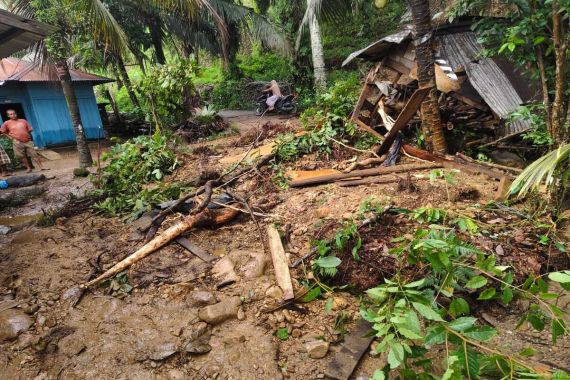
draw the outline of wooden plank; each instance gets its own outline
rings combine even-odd
[[[482,111],[488,112],[489,108],[488,107],[480,102],[479,102],[464,95],[456,92],[455,92],[448,94],[451,96],[462,102],[467,104]]]
[[[274,266],[276,279],[278,285],[283,291],[283,300],[289,300],[294,298],[294,293],[289,270],[289,264],[281,240],[279,233],[273,225],[268,225],[267,230],[268,240]]]
[[[176,238],[176,242],[187,250],[194,255],[206,262],[209,263],[217,259],[216,257],[210,254],[206,251],[200,247],[190,242],[187,238],[183,237]]]
[[[377,153],[380,156],[388,152],[399,131],[404,128],[417,112],[421,105],[421,104],[431,90],[431,88],[423,88],[415,91],[414,93],[406,104],[396,120],[392,129],[387,134]]]
[[[258,158],[266,155],[271,154],[275,146],[275,142],[270,142],[272,143],[265,144],[249,151],[249,153],[246,152],[235,155],[222,158],[219,162],[223,164],[232,164],[241,161],[241,160]],[[308,133],[305,131],[301,131],[294,134],[298,137]]]
[[[327,175],[305,179],[304,180],[292,181],[290,184],[291,187],[300,187],[332,182],[345,179],[364,177],[410,171],[432,169],[441,167],[441,164],[405,164],[403,165],[397,165],[393,166],[359,170],[355,170],[349,173],[343,173]]]
[[[308,170],[304,171],[300,170],[295,170],[289,171],[285,174],[292,180],[302,180],[315,177],[319,177],[324,175],[328,175],[341,173],[340,171],[333,169],[319,169],[315,170]]]
[[[354,330],[350,332],[339,350],[328,364],[324,374],[329,378],[337,380],[348,380],[351,375],[358,364],[361,358],[368,349],[375,336],[370,333],[372,329],[372,324],[360,318],[356,323]]]

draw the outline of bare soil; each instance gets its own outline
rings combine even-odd
[[[187,234],[188,239],[214,255],[231,261],[237,276],[237,282],[218,289],[212,266],[195,257],[176,244],[171,244],[128,269],[128,282],[134,289],[128,294],[111,294],[109,287],[99,287],[84,293],[75,307],[71,304],[78,299],[77,286],[140,247],[142,235],[118,218],[105,218],[88,212],[66,219],[59,219],[56,225],[45,228],[26,226],[11,232],[0,240],[0,308],[12,300],[33,319],[33,325],[15,340],[0,342],[0,378],[7,379],[321,379],[328,361],[340,347],[342,336],[335,328],[335,319],[341,311],[347,319],[346,328],[349,332],[359,316],[359,291],[375,285],[394,270],[394,261],[387,252],[395,245],[391,239],[410,233],[412,228],[406,218],[394,214],[362,232],[363,246],[360,252],[360,266],[346,252],[337,282],[354,284],[350,291],[335,292],[332,312],[325,311],[326,298],[269,312],[277,303],[270,295],[276,282],[269,253],[265,252],[256,224],[248,215],[242,215],[231,223],[215,230],[194,230]],[[475,218],[491,232],[487,237],[468,237],[481,248],[492,251],[520,273],[551,269],[568,264],[548,247],[537,244],[539,232],[527,220],[514,214],[485,208],[499,185],[483,176],[456,175],[459,185],[451,189],[454,202],[448,200],[444,182],[430,184],[427,172],[411,176],[417,191],[405,191],[396,184],[372,185],[344,188],[333,184],[297,189],[282,190],[275,186],[263,171],[237,185],[237,192],[256,186],[250,204],[259,206],[268,216],[257,218],[261,226],[276,222],[283,231],[290,231],[287,250],[291,262],[309,252],[312,240],[331,236],[339,220],[350,218],[364,199],[373,196],[385,204],[410,209],[428,205],[455,210]],[[495,304],[477,312],[481,319],[496,326],[502,333],[494,342],[497,348],[512,353],[531,345],[538,354],[529,360],[540,368],[567,368],[570,342],[567,336],[553,346],[546,333],[538,334],[526,329],[513,329],[525,303],[516,303],[508,307]],[[236,146],[240,135],[191,145],[183,165],[170,179],[190,179],[207,172],[220,172],[226,168],[218,162],[223,156],[247,151],[247,146]],[[242,302],[236,317],[208,326],[210,352],[200,355],[185,353],[184,346],[205,326],[198,316],[205,306],[196,304],[195,291],[207,291],[223,304],[235,296]],[[341,169],[349,165],[344,159],[353,153],[345,153],[330,161],[312,155],[292,164],[292,168],[335,167]],[[58,174],[53,183],[68,183],[52,194],[88,190],[88,181],[72,179],[71,167],[52,170]],[[316,338],[332,342],[328,354],[324,359],[309,359],[303,343]],[[374,370],[385,365],[384,357],[366,354],[352,377],[371,376]],[[50,194],[10,212],[10,215],[36,214],[50,202]],[[261,122],[251,115],[229,115],[229,121],[245,133]],[[291,272],[296,293],[303,293],[307,268],[302,265]],[[288,330],[288,340],[281,340],[275,335],[279,328]],[[161,228],[172,225],[181,217],[173,214]],[[558,301],[561,307],[570,312],[569,297]]]

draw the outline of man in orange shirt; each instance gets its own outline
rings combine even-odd
[[[9,119],[3,123],[0,129],[0,133],[9,135],[13,142],[13,148],[15,157],[22,160],[22,162],[27,169],[28,173],[32,171],[30,163],[27,157],[28,155],[40,169],[44,170],[41,159],[35,150],[34,147],[31,134],[32,128],[25,119],[19,119],[15,110],[10,109],[6,111]]]

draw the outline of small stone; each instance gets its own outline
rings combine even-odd
[[[316,340],[314,341],[310,341],[305,343],[305,348],[307,352],[309,357],[315,359],[319,359],[325,357],[328,351],[329,347],[329,343],[321,340]]]
[[[240,251],[236,252],[230,253],[236,257],[244,257],[250,256],[249,260],[241,269],[243,272],[244,277],[249,279],[258,278],[264,275],[266,267],[268,263],[268,258],[264,252],[255,252]]]
[[[273,298],[280,301],[283,299],[283,292],[279,286],[273,285],[275,286],[271,286],[266,292],[266,296]]]
[[[238,311],[237,317],[240,321],[245,319],[246,317],[245,313],[242,307],[240,307]]]
[[[301,331],[297,329],[293,329],[291,333],[291,336],[294,338],[300,338],[302,336],[302,332]]]
[[[149,359],[157,361],[163,360],[173,355],[177,352],[176,344],[171,342],[167,342],[169,343],[165,343],[157,345],[153,350],[149,356]]]
[[[28,305],[22,309],[27,314],[33,314],[39,310],[39,306],[36,304],[32,304],[34,305]]]
[[[218,301],[213,293],[206,291],[200,290],[196,290],[192,292],[191,292],[189,296],[190,302],[192,305],[199,306],[203,306],[216,304]]]
[[[73,173],[75,177],[85,177],[89,176],[90,172],[85,168],[84,168],[78,167],[80,168],[75,168],[73,169]]]
[[[279,312],[278,311],[275,315],[276,317],[276,321],[280,323],[284,322],[285,318],[283,314]]]
[[[168,371],[168,376],[170,380],[183,380],[187,378],[187,377],[184,372],[184,371],[177,369],[172,369]]]
[[[186,344],[184,348],[184,351],[191,354],[204,354],[210,352],[212,348],[208,342],[203,339],[199,339],[195,341],[191,341]]]
[[[8,309],[0,312],[0,342],[6,340],[12,340],[16,338],[23,332],[29,329],[32,324],[33,324],[33,320],[27,315],[21,311],[16,309]]]
[[[236,317],[241,303],[240,297],[235,296],[224,300],[214,305],[211,305],[201,309],[198,314],[198,317],[202,320],[208,323],[215,325],[220,323],[226,320]]]
[[[200,321],[192,325],[190,328],[189,338],[192,340],[195,340],[205,335],[205,334],[209,332],[208,328],[208,324]]]
[[[348,304],[347,300],[343,297],[339,296],[335,297],[333,297],[333,310],[338,311],[336,310],[341,310],[345,309],[348,305]]]
[[[321,373],[320,372],[317,376],[318,379],[324,379],[325,377],[325,375]]]
[[[83,340],[72,334],[65,337],[60,340],[57,344],[59,351],[63,354],[69,357],[75,356],[79,354],[85,350],[86,346]]]

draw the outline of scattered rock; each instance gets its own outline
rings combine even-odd
[[[246,317],[245,313],[242,307],[240,307],[238,311],[238,312],[237,316],[238,320],[244,320]]]
[[[213,293],[208,291],[200,290],[196,290],[191,292],[189,296],[190,301],[191,305],[196,306],[203,306],[216,304],[218,301]]]
[[[75,177],[85,177],[89,176],[90,172],[85,168],[82,168],[81,167],[73,169],[73,173]]]
[[[59,351],[68,357],[72,357],[78,355],[86,349],[86,346],[83,339],[80,338],[73,334],[65,337],[60,340],[57,344]]]
[[[250,259],[241,269],[243,272],[245,278],[251,279],[261,277],[264,273],[268,262],[268,258],[266,256],[264,252],[254,252],[240,251],[239,254],[244,256],[249,255]],[[234,254],[234,252],[231,253]]]
[[[177,352],[176,344],[171,342],[167,342],[169,343],[165,343],[157,345],[153,350],[149,356],[149,359],[153,360],[158,361],[164,360],[173,355]]]
[[[3,225],[0,225],[0,235],[4,235],[8,234],[11,230],[11,227]]]
[[[18,337],[19,334],[29,329],[29,327],[33,324],[33,320],[27,315],[21,311],[16,309],[8,309],[0,312],[0,341],[8,340],[12,340]]]
[[[204,339],[199,339],[195,341],[191,341],[186,344],[184,348],[184,351],[191,354],[204,354],[209,352],[213,349],[212,348],[208,342]]]
[[[271,286],[266,292],[266,296],[271,297],[279,301],[283,299],[283,292],[279,286],[273,285],[275,286]]]
[[[319,359],[325,357],[328,351],[329,347],[329,343],[321,340],[310,341],[305,343],[305,348],[307,352],[309,357],[315,359]]]
[[[340,296],[336,296],[334,297],[333,298],[333,310],[338,311],[336,310],[341,310],[345,309],[348,305],[348,302],[344,297]]]
[[[225,283],[231,283],[237,281],[238,277],[235,271],[235,265],[229,256],[225,256],[216,263],[212,269],[213,275],[218,281],[218,285]]]
[[[215,325],[232,318],[236,318],[241,302],[239,297],[234,297],[228,298],[214,305],[211,305],[201,309],[198,314],[198,317],[202,320],[208,323]]]

